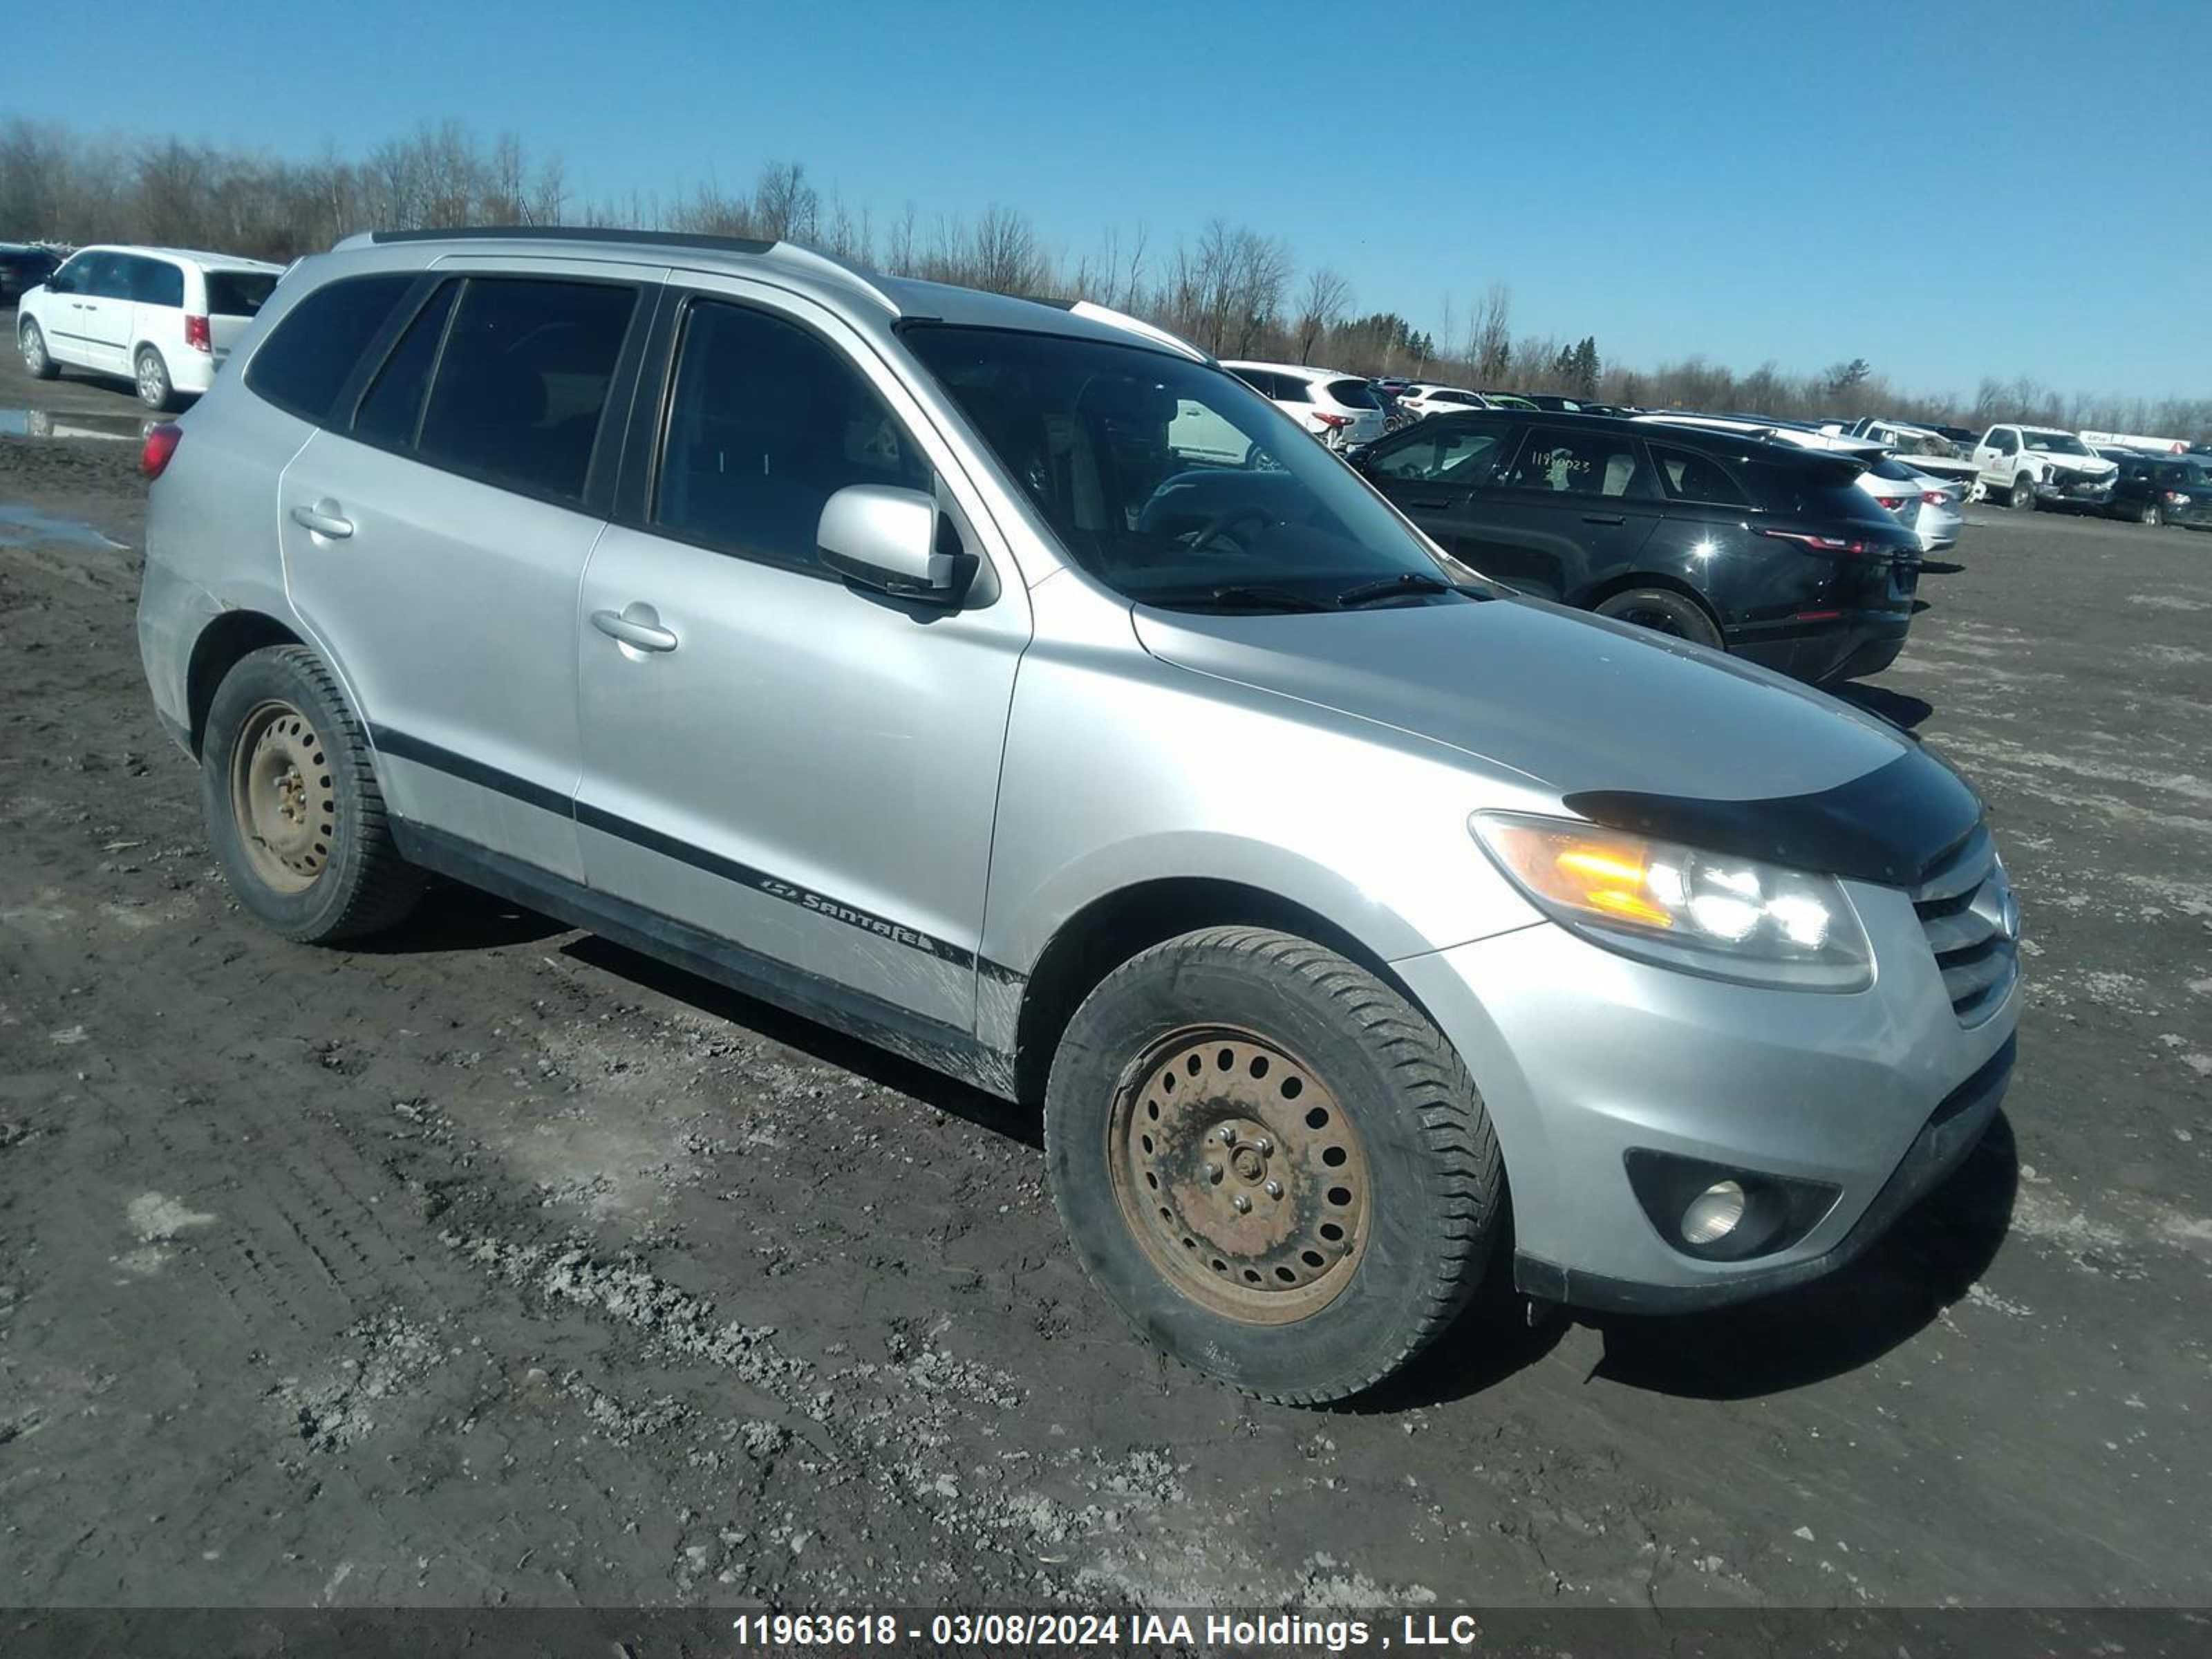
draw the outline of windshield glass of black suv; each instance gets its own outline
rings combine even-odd
[[[1240,380],[1208,365],[1138,347],[1031,332],[917,324],[902,330],[902,340],[934,374],[1082,568],[1122,595],[1146,604],[1187,609],[1327,609],[1377,584],[1415,600],[1455,602],[1455,596],[1433,592],[1451,580],[1420,542],[1337,458]]]

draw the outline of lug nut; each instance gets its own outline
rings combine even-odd
[[[1271,1139],[1264,1136],[1256,1139],[1253,1144],[1259,1153],[1264,1157],[1272,1152],[1273,1146]]]
[[[1279,1200],[1284,1193],[1280,1182],[1270,1180],[1264,1184],[1263,1189],[1272,1200]]]
[[[1218,1132],[1218,1138],[1224,1146],[1233,1147],[1237,1143],[1236,1131],[1232,1126],[1224,1125]]]
[[[1224,1177],[1223,1166],[1208,1161],[1206,1167],[1210,1184],[1219,1185]]]
[[[1243,1194],[1236,1194],[1232,1200],[1233,1206],[1239,1213],[1249,1212],[1251,1207],[1250,1200]]]

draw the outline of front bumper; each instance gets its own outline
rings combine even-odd
[[[2039,504],[2100,510],[2112,500],[2113,481],[2108,478],[2096,481],[2062,482],[2039,482],[2034,487],[2035,498]]]
[[[2008,1073],[2021,993],[2015,981],[1994,1012],[1971,1028],[1959,1024],[1911,901],[1899,890],[1846,883],[1876,953],[1875,985],[1848,996],[1762,989],[1713,981],[1623,958],[1548,923],[1392,964],[1467,1061],[1498,1136],[1511,1192],[1519,1276],[1530,1292],[1585,1305],[1651,1310],[1712,1305],[1770,1292],[1828,1273],[1858,1254],[1968,1152],[1997,1109]],[[1663,1237],[1632,1189],[1626,1159],[1632,1148],[1834,1188],[1827,1211],[1784,1247],[1732,1261],[1693,1257]]]

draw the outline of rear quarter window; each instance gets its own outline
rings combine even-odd
[[[244,377],[248,388],[276,407],[317,424],[327,424],[339,394],[364,353],[417,278],[415,272],[398,272],[351,277],[331,282],[305,296],[277,324],[270,337],[258,348]]]
[[[1735,507],[1747,507],[1752,503],[1745,486],[1723,463],[1709,456],[1654,443],[1649,447],[1670,497],[1681,501]]]
[[[273,290],[277,278],[275,273],[241,271],[207,271],[205,276],[210,313],[216,315],[246,318],[255,317]]]
[[[1377,407],[1371,390],[1365,382],[1348,378],[1329,381],[1326,389],[1333,398],[1342,406],[1358,409],[1373,409]]]

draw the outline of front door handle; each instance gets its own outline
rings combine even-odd
[[[627,646],[641,650],[665,653],[676,649],[679,642],[677,635],[659,626],[657,612],[650,606],[635,602],[622,613],[603,609],[592,613],[592,623],[601,632]]]
[[[333,539],[342,539],[352,537],[355,527],[351,520],[340,515],[335,501],[326,500],[317,502],[313,507],[295,506],[289,512],[295,523],[319,536]]]
[[[1583,521],[1592,525],[1619,526],[1625,523],[1625,514],[1587,514],[1583,515]]]

